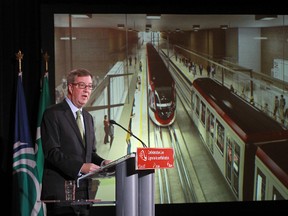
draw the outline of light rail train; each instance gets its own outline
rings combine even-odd
[[[196,78],[192,84],[191,104],[192,110],[192,119],[198,129],[204,144],[205,144],[234,194],[239,201],[265,200],[281,200],[288,199],[288,130],[284,128],[280,124],[260,110],[243,99],[222,84],[211,78]]]
[[[167,67],[158,52],[155,48],[151,42],[146,44],[147,53],[148,75],[148,95],[149,117],[156,125],[165,127],[171,125],[175,121],[176,113],[176,96],[175,83]]]

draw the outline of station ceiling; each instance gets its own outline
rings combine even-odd
[[[176,14],[161,14],[159,19],[147,19],[147,14],[88,14],[89,18],[75,18],[71,15],[71,27],[106,28],[113,28],[117,29],[118,25],[124,25],[124,29],[128,29],[138,31],[146,31],[147,27],[151,31],[164,31],[168,32],[179,31],[188,31],[193,30],[194,25],[198,26],[202,29],[206,29],[221,28],[219,27],[225,25],[229,28],[254,27],[252,28],[261,27],[282,26],[288,25],[288,15],[273,15],[277,18],[270,20],[257,20],[256,15],[248,14],[249,15],[241,14],[240,15],[234,14],[222,14],[208,15]],[[54,21],[55,27],[69,27],[69,23],[70,18],[69,14],[54,14]]]

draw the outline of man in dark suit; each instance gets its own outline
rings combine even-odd
[[[41,133],[43,149],[45,158],[43,180],[43,184],[41,200],[65,200],[65,195],[64,186],[65,180],[76,180],[80,176],[96,170],[101,166],[111,162],[100,157],[96,152],[96,142],[93,119],[90,113],[82,109],[89,99],[93,88],[92,81],[93,76],[87,69],[75,69],[70,72],[67,77],[67,96],[63,101],[48,108],[44,111],[41,127]],[[47,203],[47,212],[48,216],[53,215],[71,215],[75,214],[80,215],[89,215],[89,205],[77,208],[77,211],[69,205],[63,207],[62,203],[55,204]],[[89,186],[90,180],[80,180],[80,187],[76,187],[75,200],[89,199]],[[76,122],[76,113],[79,109],[82,114],[81,118],[84,130],[84,137],[82,137],[78,126]]]

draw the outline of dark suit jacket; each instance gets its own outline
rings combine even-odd
[[[43,115],[41,126],[41,134],[43,149],[45,157],[42,191],[41,199],[44,200],[50,199],[65,200],[64,185],[65,180],[70,179],[77,180],[79,172],[84,162],[92,162],[98,165],[100,165],[103,160],[96,152],[96,143],[93,118],[88,112],[83,109],[83,115],[85,127],[85,137],[86,143],[85,148],[81,137],[80,132],[73,114],[66,100],[64,100],[60,103],[52,106],[46,109]],[[76,188],[76,199],[88,199],[88,182],[80,180],[80,188]]]

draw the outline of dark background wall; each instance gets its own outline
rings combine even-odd
[[[247,2],[241,1],[231,1],[230,4],[225,1],[215,1],[201,0],[189,3],[186,1],[178,0],[174,2],[168,1],[124,1],[113,1],[107,0],[103,1],[81,0],[12,0],[1,0],[0,5],[0,99],[0,151],[1,169],[0,169],[2,189],[2,201],[1,205],[4,212],[4,207],[7,216],[12,212],[12,192],[3,193],[4,190],[13,191],[12,184],[12,151],[13,145],[16,90],[16,84],[19,67],[15,54],[20,50],[25,55],[22,62],[23,80],[23,85],[27,103],[28,117],[30,125],[31,137],[35,138],[40,90],[40,82],[41,76],[44,71],[44,65],[42,57],[43,52],[48,52],[52,61],[49,72],[50,84],[53,85],[55,77],[53,68],[54,48],[49,45],[54,36],[53,23],[53,19],[47,19],[57,12],[70,10],[80,12],[90,8],[93,12],[122,13],[192,13],[201,13],[205,14],[214,13],[237,13],[268,14],[270,13],[285,14],[285,6],[281,4],[278,0],[266,5],[255,0]],[[169,205],[156,205],[156,215],[173,215],[182,212],[193,215],[204,215],[211,211],[218,214],[234,214],[237,212],[275,212],[285,209],[288,203],[284,202],[244,203],[208,203]],[[115,209],[110,207],[96,207],[93,211],[99,213],[99,211],[109,215],[113,215]],[[44,17],[47,22],[41,23]],[[54,90],[54,85],[49,88]]]
[[[6,211],[11,212],[12,194],[12,151],[13,145],[14,125],[16,92],[16,84],[19,68],[15,55],[20,49],[24,56],[22,65],[23,77],[23,85],[26,98],[27,108],[31,131],[36,131],[30,136],[35,138],[36,132],[37,114],[41,72],[41,49],[40,45],[41,41],[40,34],[40,3],[36,0],[25,1],[5,0],[0,2],[0,49],[0,133],[0,137],[1,183],[7,192],[3,195],[1,207],[5,206]]]

